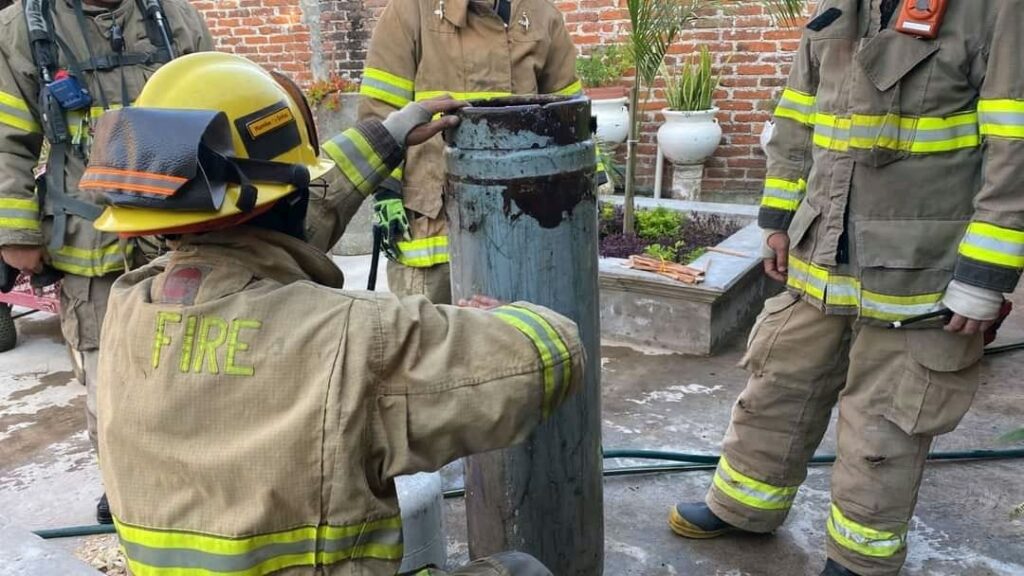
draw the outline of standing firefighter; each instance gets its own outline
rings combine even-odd
[[[583,352],[575,324],[549,310],[524,303],[479,310],[433,305],[425,298],[341,291],[343,276],[320,247],[305,242],[303,231],[311,184],[329,170],[332,163],[318,160],[309,111],[300,95],[244,58],[212,53],[183,57],[155,73],[133,109],[113,112],[100,122],[96,139],[102,144],[83,179],[98,182],[112,206],[95,223],[100,229],[127,235],[159,234],[171,237],[172,254],[121,277],[112,289],[100,363],[101,464],[119,534],[132,573],[138,576],[199,574],[266,575],[394,575],[403,556],[401,522],[394,482],[395,476],[436,469],[459,457],[520,442],[540,421],[543,413],[577,389],[582,378]],[[368,120],[333,138],[325,149],[337,162],[351,161],[357,152],[362,170],[344,185],[360,190],[374,187],[400,163],[406,149],[454,125],[454,116],[431,122],[433,114],[458,109],[457,101],[441,99],[409,104],[382,121]],[[512,553],[484,559],[456,571],[455,575],[550,576],[550,572],[529,556]],[[417,576],[443,575],[426,568]]]
[[[764,263],[769,276],[787,281],[788,292],[768,301],[752,332],[744,362],[752,377],[736,403],[718,469],[704,504],[681,504],[671,511],[670,527],[685,537],[709,538],[734,529],[768,533],[782,524],[806,475],[806,466],[827,428],[831,409],[838,403],[838,458],[833,471],[825,575],[891,575],[899,572],[907,554],[907,535],[928,451],[935,437],[953,430],[967,411],[978,387],[983,331],[999,313],[1004,294],[1015,290],[1024,260],[1024,2],[1017,0],[950,1],[945,15],[920,9],[946,4],[938,1],[824,0],[805,31],[790,80],[776,112],[778,129],[768,146],[769,172],[759,219],[771,254]],[[886,324],[945,309],[948,317],[891,330]]]
[[[61,323],[78,379],[88,388],[88,425],[90,441],[97,447],[95,405],[97,349],[110,287],[127,263],[140,262],[144,257],[133,243],[120,247],[117,236],[96,231],[90,222],[100,214],[93,190],[79,181],[91,152],[92,127],[103,112],[133,101],[149,76],[176,55],[213,48],[205,23],[186,0],[98,0],[24,0],[0,13],[0,249],[5,264],[28,274],[38,274],[49,268],[62,272]],[[98,521],[110,523],[110,517],[104,497],[97,508]]]
[[[548,0],[390,0],[374,31],[362,81],[362,118],[381,118],[412,101],[428,99],[447,92],[463,101],[521,94],[577,95],[582,89],[575,75],[576,51],[557,8]],[[375,218],[385,253],[389,256],[388,278],[391,291],[399,295],[424,294],[434,303],[448,303],[451,299],[447,226],[443,209],[444,144],[439,137],[409,152],[403,169],[396,170],[375,195]]]

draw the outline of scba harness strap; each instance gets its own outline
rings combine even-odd
[[[89,41],[80,0],[74,0],[81,34],[89,52],[87,61],[80,61],[58,34],[53,23],[53,7],[49,0],[24,0],[24,10],[32,56],[40,79],[39,108],[42,112],[44,132],[50,148],[44,176],[37,179],[40,203],[54,219],[49,246],[50,250],[58,250],[64,243],[68,216],[72,215],[91,221],[96,220],[103,211],[100,206],[74,198],[67,193],[65,171],[68,153],[72,146],[72,136],[64,113],[89,105],[88,91],[80,85],[72,85],[81,93],[73,108],[66,107],[62,101],[63,93],[57,93],[52,89],[59,78],[58,53],[63,50],[68,64],[75,76],[83,81],[85,72],[93,73],[118,69],[122,69],[122,106],[129,106],[123,72],[125,66],[168,63],[175,55],[169,27],[159,0],[135,0],[144,17],[147,38],[159,49],[150,53],[123,52],[123,41],[120,45],[121,49],[115,53],[95,56]],[[100,99],[104,109],[110,109],[105,97],[100,89]],[[84,152],[77,152],[84,158]]]

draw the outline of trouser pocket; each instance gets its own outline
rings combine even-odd
[[[908,434],[934,436],[953,431],[969,409],[979,385],[978,365],[983,353],[983,335],[966,336],[947,333],[941,330],[909,330],[906,335],[907,347],[904,370],[894,390],[884,417]]]
[[[786,290],[781,294],[767,300],[762,311],[757,318],[751,330],[747,343],[747,350],[740,363],[741,367],[758,376],[762,375],[765,366],[769,358],[780,329],[784,326],[790,310],[799,302],[799,298]]]

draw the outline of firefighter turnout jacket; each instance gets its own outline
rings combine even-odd
[[[507,25],[495,10],[493,1],[474,0],[391,0],[374,29],[361,86],[361,118],[382,118],[411,101],[432,98],[447,93],[460,100],[475,100],[522,94],[577,95],[583,90],[575,75],[576,49],[563,23],[562,13],[548,0],[512,0]],[[443,139],[439,137],[408,152],[404,170],[398,170],[384,186],[403,193],[405,207],[411,211],[412,242],[399,242],[401,265],[425,268],[449,262],[447,231],[443,208]]]
[[[137,96],[149,76],[167,59],[162,40],[147,33],[147,19],[135,0],[124,0],[108,9],[82,3],[82,18],[78,17],[75,6],[82,0],[52,0],[50,12],[59,68],[70,73],[78,68],[84,77],[77,80],[89,91],[93,103],[86,108],[65,112],[71,142],[63,159],[67,196],[92,203],[93,196],[77,187],[88,160],[92,127],[106,109],[119,107]],[[52,209],[40,205],[35,176],[45,173],[50,148],[44,138],[43,113],[40,109],[40,75],[33,61],[22,2],[0,11],[0,245],[49,245],[54,218]],[[76,349],[96,349],[106,292],[91,287],[94,279],[124,270],[125,260],[116,235],[97,232],[89,220],[73,215],[67,217],[65,232],[48,251],[49,264],[66,274],[64,287],[66,312],[61,316],[66,340]],[[177,55],[212,49],[212,41],[203,20],[187,0],[163,0],[163,5]],[[112,48],[112,38],[123,35],[124,45],[120,54]]]
[[[486,311],[432,305],[424,298],[341,291],[343,276],[320,248],[277,232],[242,226],[219,232],[183,236],[168,255],[120,277],[112,289],[100,363],[101,468],[121,541],[134,576],[172,574],[393,575],[402,559],[402,529],[394,482],[395,476],[436,469],[464,455],[499,448],[521,440],[581,385],[584,354],[575,324],[542,307],[520,302]],[[368,156],[368,168],[355,182],[383,180],[401,159],[396,142],[372,119],[332,139],[338,150],[359,149]]]
[[[882,26],[877,0],[824,0],[804,33],[790,79],[775,113],[777,129],[768,146],[768,173],[759,220],[763,229],[788,230],[791,241],[788,288],[828,313],[857,315],[871,322],[887,322],[937,310],[950,280],[998,292],[1013,292],[1024,264],[1024,85],[1024,2],[1017,0],[951,2],[937,39],[919,39]]]

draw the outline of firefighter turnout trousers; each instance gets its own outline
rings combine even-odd
[[[858,321],[851,316],[828,315],[788,292],[768,300],[752,331],[743,364],[752,376],[733,409],[732,419],[723,444],[723,454],[706,501],[715,515],[732,525],[752,532],[770,532],[783,523],[806,476],[808,463],[828,427],[831,411],[838,402],[838,456],[832,473],[830,510],[827,521],[828,556],[862,576],[895,575],[905,560],[908,523],[913,514],[926,457],[934,437],[953,430],[969,408],[979,384],[978,367],[983,351],[982,336],[952,335],[938,328],[893,330]]]

